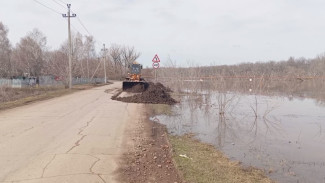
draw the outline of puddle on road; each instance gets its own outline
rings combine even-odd
[[[211,94],[184,96],[181,103],[174,106],[173,109],[176,115],[168,116],[162,115],[157,117],[161,123],[166,125],[169,132],[173,134],[180,135],[193,132],[200,141],[214,145],[218,149],[222,151],[231,159],[240,161],[246,166],[252,166],[264,169],[267,174],[273,179],[280,182],[312,182],[325,183],[325,103],[313,99],[289,97],[283,97],[255,95],[243,95],[231,93],[219,93],[215,92]]]

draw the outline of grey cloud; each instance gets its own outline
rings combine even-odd
[[[311,57],[323,52],[325,47],[325,38],[323,34],[325,29],[324,19],[325,15],[325,1],[321,0],[219,0],[96,0],[92,1],[80,0],[71,0],[72,8],[98,41],[109,44],[116,43],[135,46],[142,54],[139,61],[150,67],[152,58],[156,52],[160,55],[162,62],[167,59],[168,55],[181,64],[185,64],[188,59],[203,65],[208,63],[231,64],[246,61],[261,61],[286,59],[291,56],[300,57],[300,56]],[[48,38],[48,44],[54,48],[58,47],[66,38],[66,20],[32,1],[13,0],[0,2],[0,19],[9,29],[9,39],[14,43],[35,27],[39,28]],[[50,5],[61,12],[65,10],[47,0],[38,0]],[[72,21],[77,30],[84,34],[86,33],[76,20]]]

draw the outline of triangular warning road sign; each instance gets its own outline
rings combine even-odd
[[[160,62],[160,60],[157,54],[156,54],[152,61],[153,62]]]

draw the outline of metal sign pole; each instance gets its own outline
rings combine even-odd
[[[157,82],[157,69],[155,69],[155,82]]]
[[[159,68],[159,64],[160,60],[157,54],[156,54],[153,59],[152,62],[154,63],[152,65],[155,70],[154,75],[155,82],[157,82],[157,69]]]

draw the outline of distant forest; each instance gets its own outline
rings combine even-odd
[[[311,59],[307,59],[303,58],[296,59],[292,57],[285,61],[277,61],[279,62],[271,61],[267,62],[247,63],[242,63],[234,65],[205,66],[194,66],[183,68],[174,66],[177,65],[171,61],[170,61],[167,67],[160,68],[158,72],[159,77],[182,78],[192,79],[227,78],[227,77],[234,78],[244,78],[248,77],[252,78],[257,77],[280,79],[290,79],[295,78],[302,79],[321,78],[325,78],[325,55],[320,55],[315,58]],[[144,75],[148,77],[153,77],[154,73],[152,69],[145,69]]]

